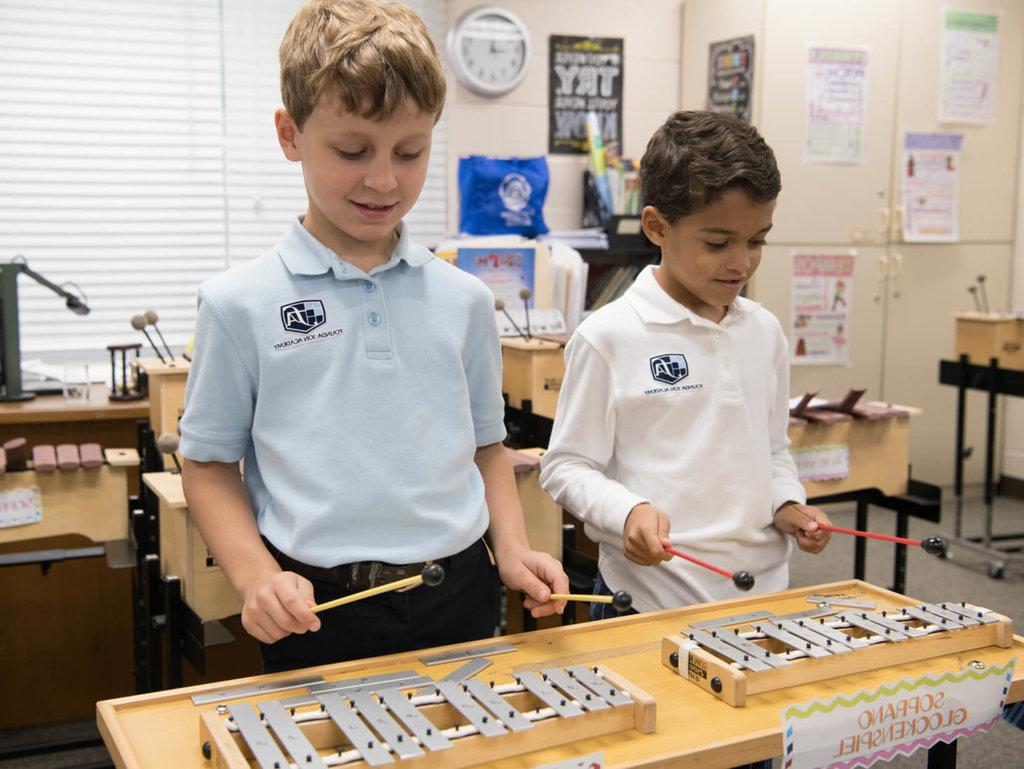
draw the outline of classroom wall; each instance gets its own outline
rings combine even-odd
[[[479,98],[452,80],[446,110],[449,122],[449,231],[458,232],[457,166],[459,155],[534,156],[546,154],[548,143],[548,37],[553,34],[624,38],[623,123],[624,155],[639,158],[651,134],[679,104],[681,1],[673,0],[506,0],[502,5],[519,16],[531,31],[531,69],[516,90],[498,99]],[[548,155],[551,180],[544,212],[547,224],[553,230],[579,228],[582,214],[582,175],[587,163],[584,155]],[[480,4],[477,0],[450,0],[448,7],[449,28],[464,13]]]

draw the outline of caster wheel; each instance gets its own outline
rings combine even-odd
[[[993,562],[989,564],[988,571],[989,576],[993,579],[1001,579],[1004,577],[1005,569],[1005,564],[1001,562]]]

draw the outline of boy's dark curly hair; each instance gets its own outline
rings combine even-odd
[[[670,116],[651,138],[640,163],[642,204],[653,206],[671,223],[709,205],[728,189],[738,187],[746,191],[754,203],[765,203],[775,199],[781,190],[781,178],[773,152],[755,128],[731,115],[704,111],[679,111]]]

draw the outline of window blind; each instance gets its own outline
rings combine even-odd
[[[202,280],[267,250],[306,204],[299,166],[285,160],[276,142],[272,114],[280,104],[277,51],[284,30],[300,1],[283,0],[7,0],[0,5],[0,262],[21,254],[32,268],[57,284],[72,282],[83,290],[93,313],[83,317],[67,312],[61,299],[22,275],[19,281],[22,355],[59,351],[101,351],[107,344],[146,340],[129,326],[132,315],[151,308],[159,312],[161,330],[171,345],[183,345],[193,332],[197,286]],[[444,120],[436,128],[427,184],[408,220],[418,241],[433,246],[445,235],[446,134]],[[442,42],[445,22],[444,0],[421,0],[408,3],[424,17],[436,42]]]
[[[25,277],[18,278],[22,352],[100,349],[111,343],[133,341],[139,334],[130,328],[131,316],[147,309],[157,309],[167,341],[181,343],[191,332],[197,282],[224,268],[224,224],[219,13],[214,0],[164,0],[160,2],[48,0],[10,0],[0,5],[0,261],[21,254],[31,268],[59,285],[70,280],[83,290],[93,313],[82,318],[66,310],[62,299]]]

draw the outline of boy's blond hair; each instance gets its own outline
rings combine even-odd
[[[387,119],[403,108],[409,98],[424,112],[440,116],[446,94],[446,82],[437,51],[421,18],[405,5],[374,0],[310,0],[298,12],[289,25],[280,47],[281,87],[284,106],[300,130],[320,99],[329,94],[336,95],[344,109],[370,119]]]

